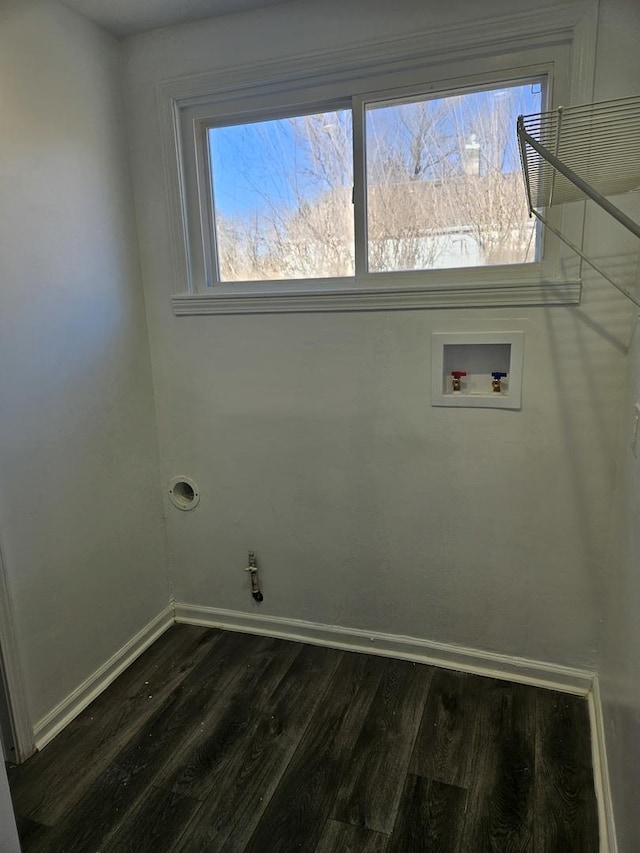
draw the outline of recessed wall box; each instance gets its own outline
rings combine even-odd
[[[437,333],[432,334],[432,387],[431,404],[439,406],[478,407],[517,409],[521,408],[521,398],[524,332]],[[498,393],[494,390],[496,374],[500,376]],[[462,381],[454,382],[455,374],[464,377]]]

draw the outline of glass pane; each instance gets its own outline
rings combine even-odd
[[[352,201],[352,127],[350,110],[339,111],[210,129],[209,134],[220,280],[224,282],[345,276],[354,275],[354,231]]]
[[[529,262],[537,259],[538,228],[529,216],[520,166],[516,134],[516,116],[542,110],[542,83],[538,81],[441,98],[386,101],[366,106],[368,261],[371,272],[464,267]]]

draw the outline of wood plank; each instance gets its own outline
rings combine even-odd
[[[53,825],[74,806],[118,753],[207,654],[221,636],[221,632],[187,625],[176,625],[169,629],[124,672],[47,746],[21,766],[9,768],[9,777],[15,811],[21,816],[48,825]]]
[[[540,689],[536,697],[537,718],[535,851],[562,851],[566,853],[599,853],[597,808],[593,779],[591,747],[587,701],[583,698]]]
[[[292,850],[303,849],[313,850],[324,830],[334,802],[344,767],[356,742],[387,665],[386,659],[346,652],[298,747],[274,795],[271,799],[246,849],[246,853],[261,853],[267,849],[272,853],[288,853]]]
[[[185,835],[175,853],[190,853],[223,851],[227,853],[244,849],[301,739],[344,653],[331,648],[305,646],[255,723],[244,747],[234,753],[232,760],[224,765],[222,776],[214,768],[211,775],[211,791],[197,817]]]
[[[339,821],[365,827],[379,832],[390,833],[394,824],[409,762],[426,701],[433,670],[429,667],[406,661],[388,660],[384,675],[353,751],[350,762],[338,791],[335,805],[331,817]]]
[[[425,708],[409,767],[410,773],[459,787],[467,788],[471,783],[474,753],[474,733],[479,704],[479,697],[487,680],[474,675],[436,668],[433,675]]]
[[[484,693],[476,724],[475,760],[468,800],[468,805],[461,850],[496,851],[531,851],[533,847],[535,739],[536,726],[535,707],[536,688],[494,680]]]
[[[390,853],[422,853],[427,850],[436,853],[472,853],[484,853],[484,848],[465,848],[462,844],[462,837],[468,793],[465,789],[409,774],[404,789],[398,816],[388,849]]]
[[[179,752],[171,756],[155,781],[156,786],[197,799],[204,799],[215,783],[213,777],[224,781],[227,766],[233,762],[234,752],[245,748],[263,708],[303,648],[303,644],[266,638],[267,644],[256,666],[247,663],[241,677],[225,695],[224,700],[215,706]]]
[[[145,795],[138,809],[134,810],[122,824],[116,834],[109,839],[108,853],[170,853],[175,849],[175,845],[198,810],[201,806],[201,802],[188,797],[152,787]]]
[[[156,853],[278,853],[292,850],[403,853],[426,850],[477,853],[516,851],[597,853],[598,834],[587,709],[584,699],[473,676],[444,672],[383,658],[292,644],[280,640],[180,626],[173,638],[170,631],[102,695],[83,715],[15,776],[24,803],[51,815],[69,811],[52,827],[18,816],[24,853],[85,853],[152,850]],[[414,673],[425,679],[424,691],[416,687]],[[377,828],[394,824],[391,836]],[[152,680],[145,674],[155,666]]]
[[[389,837],[381,833],[332,820],[327,820],[325,829],[316,848],[314,853],[385,853],[388,849]]]
[[[257,664],[269,640],[240,634],[224,633],[211,652],[171,694],[156,713],[98,778],[66,819],[55,827],[51,848],[66,853],[93,853],[108,846],[108,840],[137,804],[173,752],[181,749],[183,744],[216,704],[224,700],[224,694],[241,674],[250,658]]]

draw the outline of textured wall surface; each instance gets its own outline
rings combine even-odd
[[[158,474],[157,444],[149,358],[121,104],[119,47],[116,41],[72,12],[54,3],[4,3],[0,12],[0,102],[3,116],[0,158],[0,531],[15,615],[31,719],[36,722],[89,676],[166,605],[168,598]]]
[[[155,86],[160,80],[237,64],[355,45],[364,39],[413,33],[433,26],[469,22],[469,4],[381,3],[300,3],[140,36],[127,41],[127,85],[144,283],[149,319],[164,480],[182,472],[194,476],[201,488],[202,502],[192,514],[167,510],[176,599],[192,604],[243,610],[254,608],[242,570],[249,547],[257,551],[262,567],[266,614],[426,638],[571,665],[594,666],[602,597],[602,572],[630,316],[625,300],[592,278],[580,308],[399,312],[175,318],[171,311],[170,242]],[[430,404],[430,334],[435,331],[511,329],[525,331],[523,403],[521,412],[432,408]],[[482,8],[483,17],[530,10],[531,4],[496,2]]]
[[[0,767],[0,849],[5,853],[20,853],[20,848],[17,834],[15,826],[15,822],[8,783],[4,763]]]
[[[612,516],[612,540],[610,561],[607,568],[607,576],[601,659],[599,665],[601,692],[605,716],[608,761],[620,853],[630,853],[640,848],[640,825],[637,814],[637,806],[640,796],[640,769],[638,765],[636,749],[640,736],[640,554],[640,460],[633,455],[631,447],[634,404],[640,402],[640,329],[636,329],[632,351],[633,362],[620,451],[620,465]]]
[[[604,564],[603,591],[603,617],[600,659],[598,665],[605,723],[608,759],[619,853],[633,853],[640,848],[640,824],[637,806],[640,799],[640,766],[637,759],[637,747],[640,737],[640,460],[631,451],[635,405],[640,403],[640,329],[636,323],[629,351],[629,381],[620,409],[622,415],[615,491],[611,507],[610,552]],[[633,0],[607,0],[601,4],[598,49],[598,83],[595,96],[600,99],[637,95],[640,91],[640,65],[637,49],[640,38],[640,6]],[[595,220],[588,239],[594,250],[609,258],[615,253],[638,273],[638,240],[620,228],[604,235],[597,227],[603,220]],[[617,200],[634,220],[640,223],[640,195],[636,193]]]

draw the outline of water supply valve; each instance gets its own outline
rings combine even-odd
[[[492,383],[491,383],[493,391],[497,393],[501,393],[501,380],[507,376],[507,373],[503,372],[496,371],[491,373],[492,379]]]
[[[259,602],[263,602],[263,595],[261,591],[258,576],[258,570],[256,557],[254,552],[249,552],[248,559],[249,564],[244,570],[250,573],[251,583],[251,594],[255,601]]]
[[[451,371],[452,381],[452,390],[455,392],[461,390],[461,377],[462,377],[467,375],[466,371]]]

